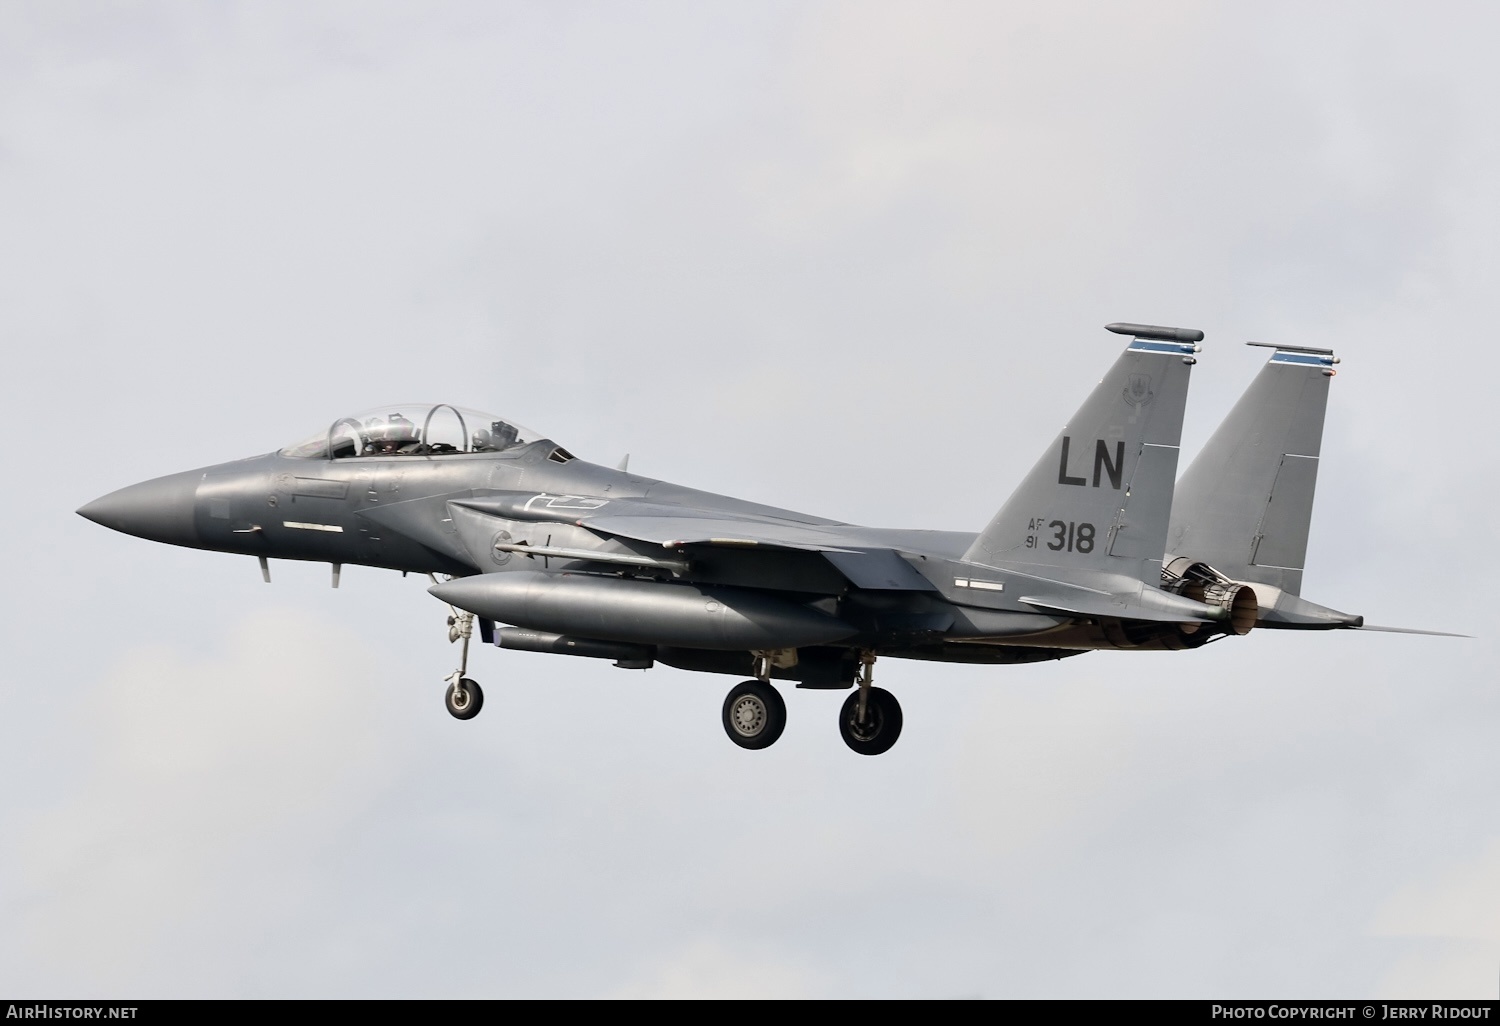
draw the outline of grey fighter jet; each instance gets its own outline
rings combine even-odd
[[[903,714],[893,694],[872,685],[877,656],[996,665],[1058,659],[1098,649],[1180,650],[1265,629],[1363,628],[1362,618],[1306,601],[1300,589],[1328,387],[1337,360],[1330,351],[1281,345],[1180,482],[1175,481],[1185,400],[1201,331],[1111,323],[1130,343],[988,526],[978,533],[865,528],[674,485],[583,461],[555,442],[502,417],[447,405],[393,406],[335,420],[309,439],[269,454],[151,480],[108,494],[77,511],[98,524],[151,540],[258,557],[267,581],[270,558],[329,562],[336,587],[341,565],[350,562],[431,576],[431,593],[450,607],[449,640],[462,642],[461,666],[447,678],[447,711],[463,720],[480,712],[484,693],[466,673],[472,634],[501,648],[599,658],[624,668],[672,667],[746,677],[723,702],[723,727],[732,742],[752,750],[774,744],[786,724],[786,706],[771,680],[789,680],[804,688],[850,689],[837,721],[845,744],[862,755],[886,752],[900,735]]]

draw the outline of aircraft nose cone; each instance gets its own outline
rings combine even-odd
[[[199,542],[194,520],[197,487],[202,477],[201,470],[166,476],[129,486],[92,501],[77,510],[78,514],[102,526],[142,538],[172,544],[194,546]]]

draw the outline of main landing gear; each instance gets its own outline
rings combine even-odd
[[[749,679],[733,688],[725,700],[722,717],[725,730],[731,740],[739,746],[749,749],[762,749],[770,746],[782,735],[786,722],[786,706],[778,691],[766,681]]]
[[[840,710],[839,724],[841,735],[847,746],[855,752],[864,755],[877,755],[886,752],[896,743],[902,729],[902,713],[895,696],[883,689],[873,687],[874,654],[866,651],[862,658],[857,690],[846,699]]]
[[[849,695],[839,711],[840,734],[850,749],[862,755],[877,755],[886,752],[896,743],[902,728],[902,711],[894,695],[872,685],[875,654],[867,652],[862,657],[857,690]],[[786,724],[786,706],[781,696],[769,682],[769,665],[764,658],[756,660],[759,679],[745,681],[731,689],[723,705],[722,719],[725,732],[734,743],[746,749],[766,749],[781,736]]]

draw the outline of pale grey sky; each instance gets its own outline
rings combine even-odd
[[[66,996],[1491,996],[1500,980],[1500,712],[1490,611],[1496,574],[1493,295],[1500,272],[1500,74],[1490,53],[1500,19],[1488,5],[948,3],[82,4],[0,1],[0,398],[11,429],[0,540],[11,581],[0,620],[0,992]],[[787,692],[791,722],[773,750],[746,753],[723,738],[718,709],[732,678],[480,650],[485,714],[457,724],[441,708],[445,609],[399,574],[349,567],[335,593],[325,567],[277,564],[266,588],[252,560],[151,545],[83,522],[74,508],[125,483],[281,447],[345,412],[383,401],[443,400],[510,413],[589,459],[712,490],[872,525],[979,530],[1120,348],[1099,326],[1116,319],[1204,328],[1184,438],[1190,457],[1264,360],[1244,339],[1333,346],[1345,360],[1333,387],[1305,594],[1373,621],[1477,633],[1477,640],[1259,632],[1190,654],[1099,653],[1049,666],[982,668],[882,661],[878,673],[907,711],[902,743],[878,760],[848,753],[833,724],[839,694]]]

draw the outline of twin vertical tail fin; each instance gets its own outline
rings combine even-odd
[[[1131,324],[1110,324],[1108,330],[1134,336],[1130,344],[965,555],[965,560],[990,565],[1025,565],[1119,574],[1153,585],[1158,585],[1173,496],[1182,422],[1191,369],[1202,331]]]
[[[1179,481],[1167,541],[1168,577],[1204,576],[1210,566],[1219,576],[1256,585],[1262,626],[1322,628],[1358,626],[1363,619],[1300,599],[1329,386],[1337,359],[1331,350],[1253,343],[1274,349],[1273,355]]]
[[[1186,393],[1201,331],[1114,323],[1107,329],[1133,336],[1132,342],[962,558],[967,561],[1021,572],[1102,595],[1120,608],[1102,615],[1141,619],[1222,620],[1221,630],[1242,635],[1254,626],[1299,629],[1356,628],[1390,630],[1365,626],[1362,618],[1300,598],[1329,385],[1338,361],[1331,350],[1276,345],[1268,362],[1179,481],[1175,480]],[[1037,607],[1098,615],[1103,605],[1072,593],[1056,600],[1040,595],[1019,601]],[[1139,599],[1125,600],[1131,581]]]
[[[1329,386],[1337,359],[1330,350],[1270,345],[1276,351],[1179,481],[1166,545],[1170,554],[1208,563],[1234,579],[1271,585],[1293,595],[1300,594]]]

